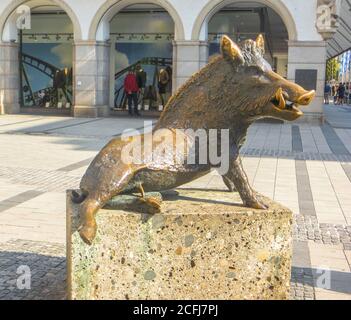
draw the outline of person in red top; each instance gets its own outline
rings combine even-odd
[[[138,94],[140,90],[140,89],[137,82],[137,78],[135,72],[132,70],[130,70],[124,81],[124,89],[126,93],[128,101],[128,111],[130,115],[133,115],[133,113],[138,116],[140,115],[138,109]],[[134,106],[134,113],[133,110],[133,104]]]

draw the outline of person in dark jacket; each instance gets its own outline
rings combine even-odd
[[[144,107],[144,101],[145,89],[147,81],[147,74],[144,69],[143,70],[140,64],[138,64],[136,68],[136,73],[137,81],[139,88],[139,95],[138,100],[140,105],[141,103],[142,107],[143,109]]]
[[[166,102],[166,94],[167,86],[170,80],[169,74],[168,73],[165,69],[161,69],[159,72],[158,79],[158,85],[159,93],[161,100],[161,102],[164,109]]]
[[[338,103],[339,105],[343,105],[345,93],[345,87],[343,83],[340,83],[338,89],[337,94],[338,92]]]
[[[330,94],[331,96],[332,91],[331,84],[330,86],[329,82],[326,82],[324,90],[324,102],[325,104],[329,104]]]
[[[128,101],[128,111],[130,115],[134,114],[138,116],[140,115],[138,109],[138,94],[140,90],[140,89],[137,82],[137,78],[135,72],[132,70],[130,70],[124,81],[124,90],[125,90]],[[134,109],[133,111],[133,107],[134,105]]]

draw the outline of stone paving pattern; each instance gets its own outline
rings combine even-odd
[[[17,300],[62,300],[66,298],[66,267],[65,250],[64,245],[47,242],[16,240],[12,240],[0,245],[0,299]],[[21,265],[25,265],[29,267],[31,272],[31,289],[18,289],[17,284],[17,280],[19,276],[18,269]]]
[[[0,155],[0,299],[65,299],[65,190],[77,187],[81,177],[92,158],[111,137],[118,135],[128,128],[143,128],[143,120],[134,118],[80,119],[24,115],[0,116],[0,140],[2,151]],[[327,121],[324,125],[257,123],[250,129],[248,139],[242,151],[243,162],[250,181],[256,190],[291,208],[295,214],[294,235],[294,246],[291,299],[351,299],[351,107],[325,107]],[[223,189],[224,185],[218,173],[214,172],[184,187],[198,188]],[[16,285],[18,277],[17,270],[21,265],[28,265],[32,273],[32,290],[19,290]],[[321,273],[329,273],[330,285],[328,290],[320,286]]]

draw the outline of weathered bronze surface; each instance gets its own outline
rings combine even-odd
[[[151,135],[164,129],[164,138],[168,141],[176,141],[177,144],[190,138],[184,133],[180,138],[177,129],[206,129],[229,129],[230,151],[229,149],[230,169],[222,178],[230,191],[237,190],[245,206],[257,209],[266,209],[265,203],[250,186],[239,156],[239,152],[244,143],[249,126],[259,119],[271,117],[289,121],[295,120],[304,115],[297,106],[310,104],[315,94],[314,90],[309,92],[298,85],[287,80],[275,73],[264,59],[264,41],[261,35],[256,41],[248,40],[238,46],[225,35],[221,41],[222,54],[215,58],[181,87],[168,103],[152,133],[141,135],[141,142],[148,141]],[[97,227],[94,215],[113,197],[120,193],[153,192],[172,189],[194,180],[209,173],[212,168],[211,164],[188,164],[181,160],[186,159],[190,151],[186,143],[184,149],[176,148],[174,143],[164,150],[153,144],[152,149],[138,164],[122,162],[122,152],[129,142],[116,137],[103,148],[90,165],[82,179],[80,186],[80,193],[75,193],[72,200],[80,205],[79,209],[81,222],[80,235],[87,244],[91,244],[95,237]],[[158,201],[149,197],[143,200],[157,211],[161,208]]]

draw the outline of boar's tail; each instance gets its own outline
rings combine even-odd
[[[88,193],[81,190],[77,191],[73,190],[72,193],[71,198],[74,204],[80,204],[87,198],[88,194]]]

